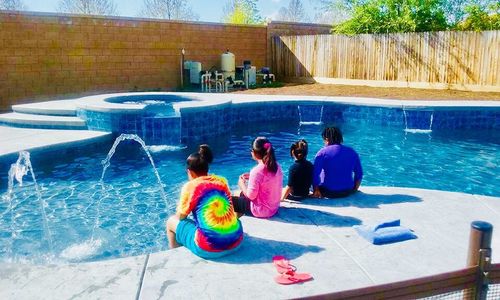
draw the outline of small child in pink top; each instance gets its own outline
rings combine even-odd
[[[273,147],[267,138],[263,137],[257,137],[252,144],[252,158],[257,161],[257,166],[251,169],[250,173],[241,174],[238,183],[241,193],[239,197],[233,197],[233,204],[235,212],[240,216],[244,214],[262,218],[269,218],[276,214],[279,208],[282,190],[283,178],[283,174],[281,168],[276,160]]]

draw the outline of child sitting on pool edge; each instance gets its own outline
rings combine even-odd
[[[252,144],[251,156],[257,162],[257,166],[253,167],[249,173],[242,174],[239,179],[238,184],[241,192],[239,197],[233,196],[233,205],[235,210],[239,216],[244,215],[248,215],[260,218],[269,218],[276,214],[279,208],[281,198],[283,174],[281,168],[276,160],[273,147],[269,140],[264,137],[257,137]]]
[[[198,152],[190,155],[187,159],[187,173],[189,180],[182,188],[176,214],[168,218],[166,229],[170,248],[175,248],[183,245],[197,255],[203,258],[217,258],[235,252],[239,247],[243,238],[242,226],[234,210],[230,199],[231,195],[226,179],[215,175],[208,175],[209,165],[214,158],[208,145],[200,145]],[[193,220],[186,218],[191,212]]]
[[[301,200],[304,198],[309,196],[312,183],[313,173],[313,164],[307,160],[308,148],[308,143],[303,139],[292,144],[290,148],[290,156],[295,160],[294,164],[290,166],[288,174],[288,183],[283,192],[282,201],[286,199],[295,200]]]
[[[335,127],[328,127],[323,130],[322,135],[325,146],[319,150],[315,157],[314,164],[313,179],[314,197],[338,198],[345,197],[355,192],[359,189],[363,176],[363,171],[358,153],[353,149],[343,145],[343,137],[339,128]]]

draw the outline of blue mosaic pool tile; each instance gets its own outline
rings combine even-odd
[[[342,120],[345,122],[358,122],[364,124],[370,124],[386,126],[404,126],[404,120],[402,110],[397,108],[376,107],[370,106],[361,106],[345,105],[342,110]]]
[[[434,117],[434,111],[426,110],[428,111],[412,110],[403,110],[403,116],[405,128],[410,129],[426,129],[424,130],[432,129]]]
[[[189,110],[181,112],[181,140],[183,143],[202,142],[208,141],[209,139],[220,136],[230,134],[231,130],[231,106],[225,106],[219,109],[215,107],[212,109],[208,108],[204,111],[196,111],[190,112]]]
[[[464,109],[460,110],[436,110],[434,113],[434,119],[433,128],[460,129],[458,128],[473,129],[496,129],[500,128],[500,110],[476,109]]]
[[[88,128],[92,130],[110,131],[116,133],[135,133],[151,143],[175,143],[180,139],[182,143],[193,142],[208,142],[216,138],[230,135],[232,128],[270,122],[291,122],[298,125],[301,117],[306,121],[315,122],[321,120],[325,126],[338,125],[344,123],[356,123],[398,127],[412,129],[429,129],[432,120],[432,129],[453,129],[458,128],[483,129],[495,129],[500,128],[500,110],[484,108],[439,108],[405,109],[394,107],[361,106],[335,103],[315,102],[310,101],[304,104],[300,104],[301,110],[299,115],[299,102],[263,102],[230,104],[200,108],[181,110],[181,117],[167,116],[148,111],[141,113],[129,113],[121,114],[79,110],[76,115],[87,121]]]
[[[155,144],[153,145],[163,144],[176,145],[180,143],[181,137],[181,121],[180,117],[155,117],[153,118],[149,117],[145,118],[141,124],[141,129],[137,131],[139,131],[147,144]]]
[[[277,103],[271,102],[261,103],[258,102],[254,103],[249,103],[233,105],[232,108],[232,125],[238,126],[245,123],[252,122],[282,121],[291,121],[298,122],[299,118],[298,115],[297,104],[285,103]]]
[[[343,111],[343,106],[332,104],[326,104],[323,106],[323,110],[322,121],[325,125],[330,126],[342,124],[344,122]]]

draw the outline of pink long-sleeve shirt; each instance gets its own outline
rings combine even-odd
[[[267,218],[272,217],[279,209],[282,190],[283,178],[283,174],[280,166],[278,164],[278,171],[274,174],[271,172],[267,171],[266,166],[260,161],[250,172],[246,195],[245,196],[251,200],[251,204],[250,208],[254,217]]]

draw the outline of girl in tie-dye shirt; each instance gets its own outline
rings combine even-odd
[[[167,222],[167,233],[170,249],[183,245],[199,256],[205,258],[217,258],[233,252],[237,250],[243,238],[242,226],[235,213],[230,199],[230,191],[226,179],[215,175],[208,175],[208,165],[213,161],[213,155],[208,145],[201,145],[198,152],[190,155],[187,160],[187,170],[189,181],[182,188],[176,215],[170,217]],[[193,220],[186,217],[192,213]]]

